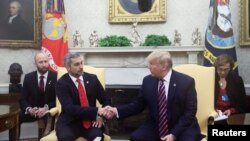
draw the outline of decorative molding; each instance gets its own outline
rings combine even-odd
[[[106,85],[141,85],[141,82],[144,76],[150,74],[149,70],[147,69],[147,65],[146,58],[152,51],[159,50],[169,51],[171,54],[173,59],[174,65],[187,64],[185,63],[194,64],[201,64],[202,60],[202,53],[205,47],[199,46],[194,47],[190,46],[182,46],[178,47],[174,46],[166,46],[164,47],[101,47],[93,48],[89,47],[85,48],[70,48],[69,51],[72,52],[79,52],[84,56],[85,64],[97,67],[101,67],[105,68],[106,76]],[[126,79],[123,77],[126,76]]]
[[[91,65],[96,67],[117,68],[145,68],[147,67],[146,58],[148,54],[155,50],[160,50],[169,51],[171,54],[173,58],[174,62],[175,65],[187,63],[192,64],[200,64],[199,60],[202,60],[201,55],[205,47],[201,46],[195,46],[197,47],[187,46],[176,47],[174,46],[166,46],[164,47],[139,47],[135,48],[131,47],[107,47],[89,48],[91,47],[83,48],[70,48],[69,51],[72,52],[78,52],[82,54],[83,54],[85,60],[85,64]]]
[[[199,52],[204,51],[204,46],[178,46],[180,47],[172,46],[154,46],[156,47],[150,46],[152,47],[140,47],[136,48],[130,47],[102,47],[92,48],[88,47],[78,48],[69,48],[70,52],[74,52],[89,53],[109,53],[114,52],[112,53],[125,52],[125,53],[132,52],[151,52],[155,50],[165,50],[171,52],[185,52],[183,51],[192,52]]]
[[[249,13],[250,9],[249,7],[250,3],[249,5],[249,0],[241,0],[240,3],[240,36],[239,40],[240,42],[240,46],[245,47],[249,47],[250,45],[250,39],[249,30],[250,26],[249,21]]]
[[[168,0],[154,0],[151,10],[147,12],[141,12],[138,8],[138,4],[128,0],[123,4],[118,0],[109,0],[109,23],[127,23],[135,21],[135,20],[139,22],[166,22],[166,1]],[[131,3],[127,5],[126,3]],[[128,10],[132,10],[131,12],[129,11]]]
[[[9,83],[0,83],[0,94],[8,94],[9,92]]]

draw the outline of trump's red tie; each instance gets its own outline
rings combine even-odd
[[[80,101],[81,106],[83,107],[87,107],[89,106],[88,101],[86,94],[86,92],[82,84],[80,79],[78,77],[77,81],[78,85],[78,90]],[[89,120],[84,120],[83,123],[82,122],[84,128],[89,128],[91,125],[91,121]]]
[[[168,133],[168,128],[167,111],[167,101],[165,89],[164,80],[161,79],[160,82],[159,90],[158,101],[158,106],[159,112],[158,110],[159,118],[159,124],[158,122],[159,130],[159,136],[162,137],[166,136]]]

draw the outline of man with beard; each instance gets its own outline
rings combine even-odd
[[[43,118],[45,123],[47,121],[46,116],[45,116],[49,109],[55,107],[56,98],[55,93],[55,86],[57,79],[57,74],[48,70],[49,66],[48,58],[45,53],[39,52],[35,55],[34,61],[37,68],[37,70],[29,73],[25,75],[21,92],[20,106],[21,110],[20,115],[20,125],[24,122],[31,122]]]
[[[56,87],[56,94],[61,104],[62,110],[58,118],[56,125],[56,134],[58,141],[74,141],[79,137],[83,137],[90,141],[98,141],[103,140],[104,136],[103,134],[104,130],[104,119],[100,115],[104,110],[104,108],[96,108],[96,100],[98,100],[104,107],[111,104],[111,100],[105,91],[101,83],[95,74],[92,74],[84,71],[84,61],[83,56],[78,53],[67,53],[64,58],[64,65],[68,73],[64,74],[58,81]]]

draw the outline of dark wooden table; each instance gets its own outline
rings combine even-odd
[[[242,114],[235,114],[228,117],[227,121],[229,125],[250,125],[250,113],[244,113]]]
[[[12,141],[18,141],[19,139],[19,135],[18,137],[19,131],[19,115],[20,109],[18,103],[12,103],[10,104],[0,104],[0,132],[7,130],[9,130],[9,140]]]

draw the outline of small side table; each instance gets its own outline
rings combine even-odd
[[[1,104],[0,107],[0,132],[7,130],[9,130],[9,140],[12,141],[18,141],[19,139],[19,115],[20,109],[18,103],[12,103],[10,104]]]
[[[229,125],[250,125],[250,113],[244,113],[242,114],[235,114],[228,117],[227,122]]]

